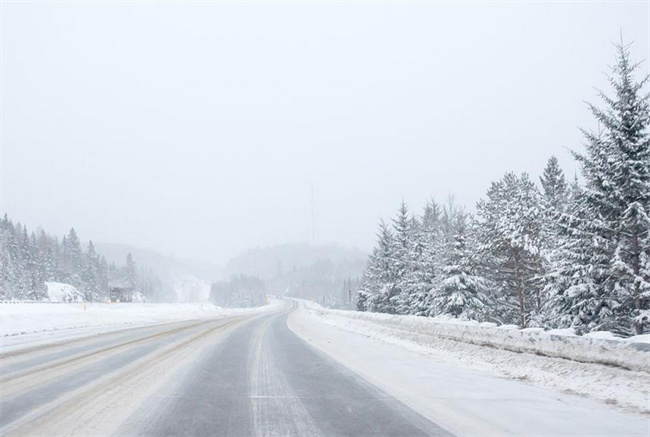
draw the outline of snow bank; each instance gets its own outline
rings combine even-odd
[[[44,303],[0,303],[0,337],[5,338],[19,335],[53,331],[70,330],[93,327],[129,326],[223,316],[246,314],[273,310],[278,308],[283,304],[279,301],[272,300],[269,305],[257,308],[235,309],[226,309],[217,307],[212,304],[175,304],[109,303],[64,303],[60,304]]]
[[[416,316],[403,316],[319,308],[318,311],[325,312],[346,318],[361,320],[413,333],[516,352],[523,352],[557,358],[562,358],[580,362],[612,365],[626,369],[650,372],[650,347],[645,336],[633,337],[629,339],[614,338],[610,333],[594,333],[580,337],[568,335],[567,331],[555,333],[532,329],[520,330],[512,326],[485,326],[476,322],[461,321],[454,319],[428,318]]]
[[[83,302],[84,298],[83,294],[76,289],[76,288],[69,284],[54,282],[46,282],[46,284],[49,302]]]
[[[628,436],[648,437],[650,373],[524,353],[518,353],[409,332],[386,324],[338,315],[345,312],[320,310],[306,302],[289,316],[289,327],[306,341],[349,369],[434,422],[458,436],[523,437],[558,436],[568,437],[605,436],[617,437]]]

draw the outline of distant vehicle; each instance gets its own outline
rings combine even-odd
[[[109,301],[112,303],[129,302],[133,302],[133,295],[132,290],[118,287],[115,287],[110,289],[109,296]]]

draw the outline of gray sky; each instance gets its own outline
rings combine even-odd
[[[391,216],[402,198],[419,209],[430,195],[442,199],[451,193],[471,208],[493,181],[509,170],[527,171],[537,178],[550,154],[556,154],[571,177],[577,168],[564,148],[581,148],[580,126],[594,126],[583,101],[595,99],[594,87],[607,88],[604,74],[614,58],[613,46],[622,28],[626,40],[634,40],[633,55],[638,60],[648,57],[648,4],[616,2],[606,3],[243,3],[2,3],[2,211],[33,228],[39,224],[58,235],[74,225],[84,239],[127,243],[177,255],[219,262],[251,246],[311,240],[310,183],[315,190],[316,243],[334,242],[370,249],[379,216]]]

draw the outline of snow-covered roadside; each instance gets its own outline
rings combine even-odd
[[[131,303],[63,303],[59,304],[45,303],[0,303],[0,340],[3,351],[18,344],[35,344],[46,340],[51,341],[112,331],[129,327],[142,326],[159,323],[207,318],[249,314],[277,310],[284,305],[282,301],[271,299],[269,304],[262,307],[235,309],[220,308],[208,303],[199,304]]]
[[[644,372],[513,352],[406,332],[365,320],[350,318],[303,303],[289,318],[289,326],[297,334],[336,360],[438,424],[459,435],[501,436],[506,435],[529,436],[550,435],[561,436],[648,436],[650,431],[650,399],[648,395],[650,375]]]
[[[404,332],[398,336],[417,334],[478,345],[518,352],[524,352],[556,358],[562,358],[586,363],[605,364],[635,370],[650,372],[650,335],[642,335],[626,339],[615,337],[612,333],[603,331],[592,333],[578,337],[572,329],[544,331],[540,328],[519,329],[513,325],[498,326],[492,323],[481,323],[441,317],[433,318],[326,309],[318,306],[328,316],[339,316],[343,318],[363,321]]]

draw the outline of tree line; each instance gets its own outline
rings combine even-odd
[[[601,92],[602,107],[590,104],[589,108],[599,126],[596,132],[584,130],[585,151],[571,153],[580,165],[582,178],[568,182],[556,158],[549,158],[538,185],[526,174],[507,173],[490,186],[484,198],[477,203],[475,215],[449,201],[444,206],[430,200],[421,214],[412,214],[404,202],[390,223],[380,222],[376,246],[371,253],[357,297],[357,310],[429,316],[446,315],[527,327],[574,328],[580,333],[607,330],[622,335],[641,334],[650,331],[650,139],[648,132],[650,117],[649,96],[643,89],[649,77],[634,79],[639,65],[630,60],[629,46],[617,45],[617,57],[610,80],[613,92],[611,97]]]
[[[242,274],[237,275],[232,275],[228,281],[213,282],[211,286],[210,295],[210,300],[216,305],[228,308],[242,308],[262,306],[266,303],[266,285],[264,281],[257,276],[253,276]]]
[[[351,290],[356,290],[357,283],[363,272],[365,266],[367,255],[359,250],[332,245],[314,246],[304,243],[300,244],[285,244],[262,248],[251,249],[229,260],[225,270],[228,276],[243,274],[250,276],[257,276],[264,281],[268,295],[288,296],[317,301],[325,305],[332,307],[349,309],[353,295]]]
[[[47,300],[48,296],[46,282],[58,282],[72,285],[83,294],[86,301],[106,301],[110,287],[117,286],[131,289],[142,296],[155,299],[156,290],[160,289],[160,280],[150,272],[137,266],[130,253],[126,257],[124,266],[119,266],[107,262],[105,258],[96,252],[91,240],[83,250],[79,237],[73,227],[60,241],[42,230],[37,233],[28,231],[27,227],[18,223],[14,224],[6,215],[0,222],[0,300]]]

